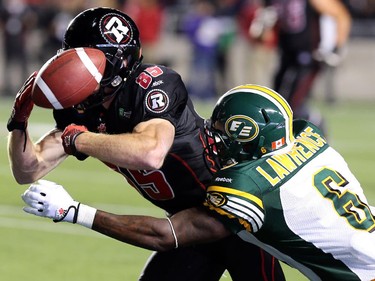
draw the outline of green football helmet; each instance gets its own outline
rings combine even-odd
[[[221,167],[235,163],[257,159],[268,154],[273,153],[290,145],[294,141],[292,126],[293,118],[293,114],[289,105],[282,96],[270,89],[262,86],[249,84],[239,86],[232,89],[225,93],[218,101],[215,106],[211,117],[206,124],[206,133],[209,145],[206,152],[212,158],[216,160],[217,164]]]

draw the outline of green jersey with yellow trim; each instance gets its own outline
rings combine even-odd
[[[344,159],[328,144],[318,128],[306,121],[294,121],[295,143],[275,154],[270,154],[257,160],[240,163],[222,169],[214,177],[207,191],[207,199],[205,205],[230,229],[244,240],[259,245],[281,260],[298,269],[311,280],[375,280],[375,217],[359,183],[349,169]]]

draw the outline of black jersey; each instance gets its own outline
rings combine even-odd
[[[111,104],[107,111],[101,106],[79,113],[73,108],[53,111],[58,128],[62,130],[68,125],[72,123],[86,126],[91,132],[114,134],[131,133],[135,126],[141,122],[156,118],[166,119],[175,126],[175,140],[160,170],[131,170],[106,163],[110,167],[124,175],[129,183],[139,191],[147,200],[171,213],[200,204],[205,198],[205,185],[210,180],[211,176],[203,157],[203,125],[204,121],[196,112],[189,98],[184,84],[179,74],[172,70],[163,66],[145,64],[140,66],[132,77],[128,79]]]
[[[281,49],[287,52],[293,52],[310,51],[315,50],[318,46],[320,39],[319,15],[313,8],[308,0],[268,0],[268,3],[272,3],[276,7],[278,15],[279,41],[279,45]]]

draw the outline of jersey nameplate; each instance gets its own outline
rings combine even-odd
[[[319,134],[313,131],[312,127],[307,127],[297,138],[293,147],[288,153],[278,155],[274,155],[265,161],[268,165],[268,167],[264,166],[265,163],[262,163],[263,167],[260,164],[256,169],[272,186],[274,186],[301,166],[308,160],[319,152],[322,147],[326,144],[326,140]]]

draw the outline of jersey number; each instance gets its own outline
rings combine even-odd
[[[152,79],[157,77],[164,73],[163,72],[161,68],[157,66],[152,66],[150,67],[149,67],[143,72],[136,78],[136,83],[142,87],[144,89],[146,89],[151,85]]]
[[[323,196],[328,199],[331,200],[336,211],[340,216],[345,217],[349,224],[355,228],[365,230],[369,232],[375,231],[375,219],[370,210],[369,206],[360,200],[360,198],[355,194],[344,188],[349,182],[340,174],[338,172],[328,168],[322,168],[314,177],[314,185]]]
[[[120,173],[124,175],[128,182],[142,194],[146,193],[148,197],[154,200],[170,200],[174,198],[174,194],[173,190],[168,182],[165,177],[162,171],[158,170],[149,171],[141,170],[127,170],[124,173],[123,169],[120,169]]]

